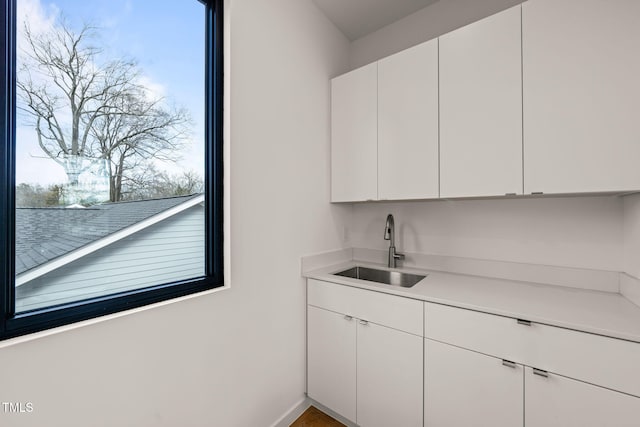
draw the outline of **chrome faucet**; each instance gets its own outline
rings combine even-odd
[[[386,220],[384,238],[385,240],[389,240],[390,242],[388,257],[388,268],[396,268],[397,264],[397,260],[403,260],[405,257],[405,255],[400,253],[396,253],[395,242],[394,218],[392,214],[388,214]]]

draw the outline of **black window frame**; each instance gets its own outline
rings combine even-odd
[[[16,5],[18,0],[0,0],[0,64],[3,68],[0,77],[0,340],[6,339],[52,328],[220,287],[224,285],[223,228],[223,54],[223,0],[197,0],[205,6],[205,12],[205,176],[205,277],[159,285],[21,313],[15,313],[15,157],[16,101]]]

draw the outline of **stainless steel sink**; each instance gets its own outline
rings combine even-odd
[[[405,287],[410,288],[427,276],[392,271],[381,270],[370,268],[357,266],[352,268],[336,273],[334,275],[364,280],[396,286]]]

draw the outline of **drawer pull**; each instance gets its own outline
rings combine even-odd
[[[345,319],[348,321],[354,320],[353,319],[353,317],[349,315],[345,315],[344,318]]]
[[[502,359],[502,365],[511,368],[516,368],[516,363],[513,362],[508,360]]]
[[[527,320],[521,319],[517,319],[517,323],[521,325],[527,326],[531,326],[532,322]]]
[[[360,324],[365,326],[369,324],[369,322],[365,320],[360,320],[359,322]]]
[[[547,371],[535,368],[533,368],[533,374],[536,375],[546,378],[548,378],[548,373]]]

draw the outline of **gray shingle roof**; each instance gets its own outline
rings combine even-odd
[[[16,208],[16,274],[22,273],[130,226],[199,196],[193,195],[149,200],[101,204],[82,209],[70,208]]]

